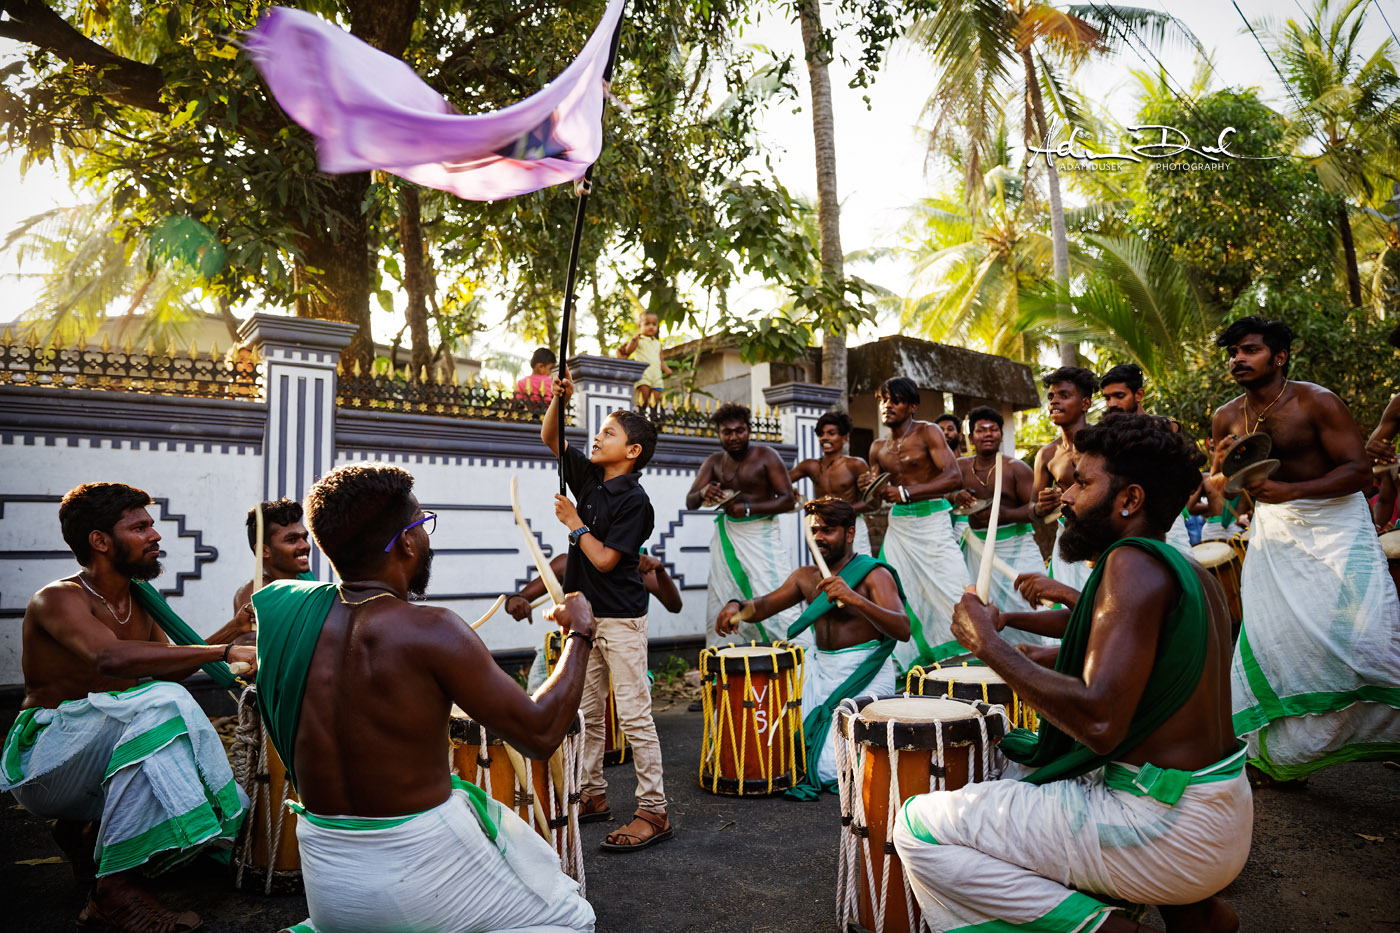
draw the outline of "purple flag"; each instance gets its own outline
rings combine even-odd
[[[418,77],[406,63],[371,47],[328,21],[304,12],[275,6],[246,37],[246,46],[279,104],[297,123],[316,136],[319,167],[330,174],[382,169],[426,187],[441,189],[470,200],[497,200],[580,178],[598,156],[602,142],[602,112],[606,88],[603,75],[624,0],[610,0],[603,18],[580,54],[557,78],[530,97],[496,112],[464,115]]]

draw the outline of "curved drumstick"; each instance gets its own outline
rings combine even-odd
[[[556,604],[562,604],[564,600],[563,590],[549,563],[545,558],[524,517],[518,501],[518,477],[512,476],[510,482],[510,494],[512,508],[516,522],[521,531],[547,592]]]
[[[814,534],[804,515],[798,519],[805,535],[806,541],[822,579],[832,576],[831,572],[817,545]],[[838,606],[844,605],[838,601],[832,600],[834,604]]]
[[[477,629],[487,621],[497,612],[507,599],[506,595],[501,594],[486,612],[486,613],[474,622],[470,623],[472,630]]]
[[[1017,571],[1000,557],[993,555],[992,562],[995,569],[1013,583],[1018,575]],[[970,546],[979,556],[985,553],[985,549],[980,538],[975,535],[968,526],[964,526],[963,536]],[[1048,608],[1054,604],[1043,600],[1038,603],[1041,608]]]
[[[990,599],[990,589],[1000,505],[1003,491],[1003,457],[999,450],[996,455],[994,488],[987,528],[987,533],[977,580],[977,595],[982,602],[988,603]]]
[[[255,538],[256,544],[254,548],[255,560],[255,568],[250,596],[263,587],[263,546],[265,526],[265,520],[261,501],[255,506]]]
[[[547,839],[550,835],[549,823],[538,794],[535,793],[528,768],[521,754],[508,744],[502,744],[515,772],[518,785],[522,792],[530,796],[533,806],[533,810],[536,820],[541,832]]]

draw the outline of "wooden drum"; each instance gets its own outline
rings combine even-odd
[[[604,711],[605,720],[603,764],[609,766],[620,764],[628,760],[629,754],[629,745],[617,719],[615,695],[609,674],[609,688]],[[545,637],[545,655],[547,671],[551,675],[562,654],[562,633],[556,630],[547,633]]]
[[[785,791],[800,781],[805,773],[806,752],[801,715],[801,693],[803,670],[803,648],[782,641],[770,644],[731,645],[705,649],[700,655],[703,704],[703,728],[699,782],[703,788],[713,793],[742,796],[772,794]]]
[[[529,823],[558,852],[564,872],[580,883],[580,894],[585,894],[585,877],[578,817],[581,795],[582,754],[582,717],[577,714],[562,744],[546,762],[528,759],[454,705],[449,726],[450,758],[453,773],[483,789],[486,793]]]
[[[1241,581],[1243,554],[1242,546],[1237,548],[1232,541],[1207,541],[1192,547],[1194,558],[1217,579],[1223,589],[1232,625],[1232,634],[1237,637],[1243,616]]]
[[[261,889],[266,893],[299,893],[302,889],[301,863],[296,835],[296,815],[285,807],[286,802],[299,799],[286,777],[286,768],[264,732],[257,706],[256,685],[245,688],[239,707],[239,719],[233,769],[251,802],[234,845],[232,860],[235,871],[235,887],[247,890]]]
[[[864,697],[845,699],[835,712],[837,769],[843,828],[838,857],[837,903],[839,926],[844,930],[859,927],[874,933],[912,933],[923,928],[919,909],[891,841],[901,805],[911,796],[936,790],[955,790],[969,783],[999,776],[1004,762],[994,747],[1010,726],[1003,708],[939,697],[902,697],[882,699]]]
[[[965,701],[980,701],[989,705],[999,705],[1005,708],[1013,727],[1035,731],[1039,724],[1038,716],[994,670],[980,664],[966,664],[958,665],[945,663],[926,669],[916,666],[909,671],[906,681],[906,693],[918,696],[942,696]]]

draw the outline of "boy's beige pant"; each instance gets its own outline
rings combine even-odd
[[[650,683],[647,677],[647,615],[634,618],[595,618],[594,646],[590,654],[580,708],[585,718],[585,731],[582,791],[591,796],[603,795],[606,789],[602,762],[605,744],[605,706],[611,674],[619,724],[632,750],[637,779],[637,807],[651,811],[665,811],[667,806],[663,785],[661,751],[652,712]]]

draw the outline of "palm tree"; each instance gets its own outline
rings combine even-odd
[[[105,319],[120,313],[129,324],[144,312],[140,330],[130,336],[154,340],[162,345],[179,335],[180,326],[204,315],[197,296],[208,276],[223,265],[223,248],[203,225],[184,217],[170,217],[139,235],[130,234],[131,218],[113,214],[106,201],[52,209],[27,218],[6,236],[0,251],[13,250],[19,263],[32,258],[49,268],[36,304],[23,313],[27,326],[44,342],[74,343],[94,334]],[[236,343],[238,323],[225,303],[218,304],[232,338]]]
[[[1400,179],[1400,77],[1391,58],[1392,42],[1386,38],[1368,56],[1358,46],[1370,0],[1349,0],[1332,17],[1330,0],[1316,0],[1313,15],[1287,21],[1276,48],[1292,102],[1288,139],[1296,151],[1320,147],[1309,159],[1322,186],[1330,192],[1375,208],[1389,196],[1390,182]],[[1343,247],[1349,298],[1355,308],[1362,304],[1361,279],[1354,236],[1346,203],[1338,204],[1335,220]]]
[[[1200,48],[1193,34],[1171,16],[1160,11],[1096,3],[1058,8],[1043,0],[946,0],[933,15],[917,19],[910,38],[928,50],[941,72],[925,110],[932,120],[931,152],[945,151],[951,144],[967,150],[965,190],[974,197],[983,190],[979,177],[983,165],[995,165],[987,156],[1013,87],[1023,96],[1023,142],[1028,146],[1050,138],[1044,98],[1050,96],[1063,120],[1070,124],[1076,120],[1073,97],[1067,93],[1056,66],[1062,63],[1070,72],[1091,55],[1109,53],[1134,34],[1140,41],[1160,44],[1168,34],[1176,34]],[[1054,280],[1067,289],[1070,272],[1069,248],[1058,173],[1051,159],[1046,162]],[[1062,339],[1060,346],[1061,361],[1073,364],[1076,354],[1074,343]]]
[[[812,97],[812,111],[817,180],[820,257],[826,273],[839,281],[844,275],[839,225],[839,202],[837,190],[834,121],[828,66],[832,58],[832,38],[822,28],[819,0],[799,0],[796,9],[800,23]],[[830,328],[823,332],[822,384],[839,388],[842,393],[837,407],[844,408],[847,385],[847,365],[845,335],[841,330]]]

